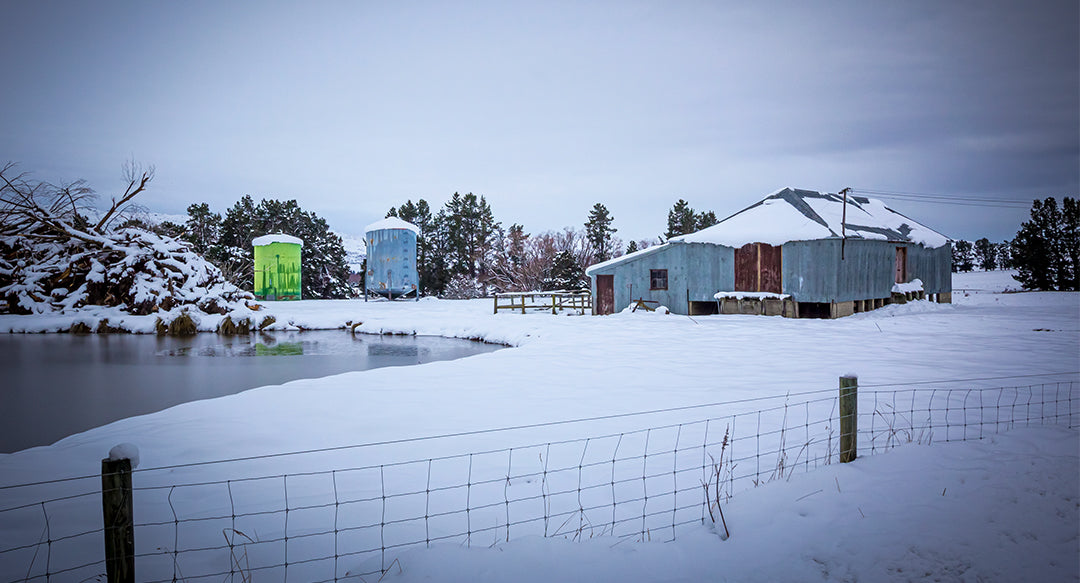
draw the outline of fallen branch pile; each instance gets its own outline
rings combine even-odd
[[[248,308],[244,300],[254,300],[253,296],[225,280],[219,269],[192,251],[186,242],[132,227],[113,230],[111,225],[135,195],[143,191],[153,175],[152,170],[141,173],[129,170],[129,187],[93,225],[86,217],[84,204],[94,195],[82,182],[61,186],[26,181],[23,175],[12,176],[13,165],[9,164],[0,171],[0,313],[22,314],[61,313],[93,306],[119,307],[129,314],[144,315],[188,305],[205,313],[225,314],[235,309]]]

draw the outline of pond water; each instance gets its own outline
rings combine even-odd
[[[411,365],[459,358],[495,350],[501,347],[467,340],[420,336],[383,336],[335,331],[279,332],[227,337],[204,333],[189,337],[115,334],[95,335],[45,334],[40,335],[0,334],[0,453],[9,453],[30,447],[50,444],[64,437],[123,418],[154,412],[185,402],[237,393],[251,388],[380,367]]]

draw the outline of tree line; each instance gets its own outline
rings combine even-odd
[[[668,211],[666,231],[654,240],[631,241],[624,249],[610,212],[602,203],[594,203],[581,227],[529,234],[519,222],[504,228],[484,196],[455,193],[436,213],[424,198],[390,208],[386,215],[400,218],[419,227],[417,264],[422,294],[457,298],[480,297],[493,292],[589,288],[585,268],[718,223],[714,211],[697,211],[681,198]],[[212,212],[206,203],[189,205],[185,225],[166,223],[152,227],[160,233],[182,238],[222,270],[229,281],[250,292],[253,280],[253,251],[250,240],[267,233],[285,232],[304,239],[302,286],[304,298],[344,298],[350,294],[344,247],[323,218],[301,209],[295,201],[263,200],[256,204],[250,196],[245,196],[222,215]],[[1053,197],[1033,201],[1030,220],[1023,223],[1013,240],[997,242],[986,239],[953,241],[952,272],[1001,269],[1017,269],[1017,279],[1025,289],[1052,290],[1080,290],[1080,238],[1077,233],[1080,216],[1077,200],[1066,196],[1060,205]],[[151,227],[133,219],[123,225]]]
[[[505,228],[496,218],[484,195],[455,192],[440,210],[433,212],[430,204],[422,198],[415,202],[409,200],[397,207],[391,207],[385,216],[399,218],[417,226],[420,230],[417,240],[417,267],[422,293],[455,298],[481,297],[493,291],[520,291],[588,288],[584,272],[588,265],[609,259],[618,253],[619,240],[614,236],[613,218],[602,202],[594,205],[581,229],[569,227],[557,232],[546,232],[535,235],[526,232],[523,225],[514,223]]]
[[[386,215],[403,219],[419,227],[417,264],[422,294],[452,298],[482,297],[494,292],[572,289],[589,288],[585,268],[718,223],[713,211],[697,211],[681,198],[668,211],[666,231],[655,239],[631,241],[624,249],[610,212],[602,203],[594,203],[581,227],[529,234],[519,222],[504,228],[484,196],[455,193],[436,213],[424,198],[390,208]],[[220,268],[229,281],[249,292],[253,284],[253,251],[250,240],[267,233],[284,232],[304,239],[302,286],[304,298],[342,298],[350,296],[349,272],[340,238],[330,231],[325,219],[301,209],[296,201],[262,200],[257,204],[246,195],[223,215],[212,212],[206,203],[189,205],[186,224],[147,225],[134,218],[120,225],[141,227],[188,241],[196,251]],[[1054,197],[1033,201],[1030,220],[1023,223],[1013,240],[994,242],[985,237],[974,241],[953,240],[952,271],[1014,269],[1023,289],[1048,290],[1080,290],[1080,206],[1075,198],[1065,197],[1060,207]]]
[[[605,205],[598,202],[593,205],[581,227],[565,227],[561,230],[528,233],[521,223],[513,223],[505,227],[498,221],[485,197],[455,192],[442,208],[435,212],[427,200],[408,201],[387,211],[386,217],[396,217],[416,225],[420,231],[417,241],[417,265],[422,294],[456,298],[482,297],[492,292],[515,291],[587,289],[590,285],[584,271],[591,265],[651,246],[656,240],[631,241],[624,251],[622,240],[615,235],[614,218]],[[717,222],[715,212],[695,212],[685,200],[679,199],[668,213],[668,229],[659,240],[693,232]]]
[[[1007,269],[1012,268],[1011,251],[1012,241],[992,242],[986,237],[973,241],[959,240],[953,241],[952,254],[952,272],[968,272],[978,269],[986,271],[998,269]]]
[[[953,242],[952,255],[952,272],[968,272],[973,270],[1016,269],[1015,277],[1024,289],[1043,290],[1080,290],[1080,206],[1075,198],[1065,197],[1060,208],[1055,198],[1049,197],[1044,200],[1033,200],[1029,221],[1024,222],[1012,240],[996,243],[984,238],[973,241],[958,240]]]
[[[417,265],[422,294],[453,298],[482,297],[494,292],[572,289],[587,289],[590,283],[584,272],[588,266],[648,247],[671,237],[689,233],[716,223],[715,212],[697,212],[680,198],[668,213],[667,231],[656,239],[631,241],[624,250],[622,240],[615,236],[614,217],[603,203],[595,203],[581,226],[530,234],[520,222],[504,227],[483,195],[454,193],[437,212],[423,198],[390,208],[385,216],[399,218],[418,226]],[[304,299],[343,298],[353,293],[348,284],[349,271],[341,238],[330,231],[326,221],[314,213],[304,211],[295,200],[264,199],[257,203],[247,194],[222,214],[213,211],[207,203],[190,204],[183,225],[167,221],[154,226],[133,218],[129,224],[184,240],[221,270],[227,279],[242,289],[253,290],[253,249],[250,241],[261,235],[283,232],[303,239],[302,291]]]

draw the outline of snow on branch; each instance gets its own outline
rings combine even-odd
[[[16,174],[11,163],[0,169],[0,314],[66,313],[88,306],[114,306],[132,314],[144,315],[181,306],[192,306],[206,313],[224,314],[236,309],[246,309],[253,296],[225,280],[220,270],[191,250],[187,243],[138,228],[110,229],[113,219],[153,179],[153,169],[141,172],[128,165],[129,186],[95,225],[86,220],[87,203],[95,197],[92,190],[81,181],[61,186],[27,180],[26,174]]]

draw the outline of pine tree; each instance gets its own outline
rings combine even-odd
[[[545,279],[542,287],[544,291],[561,290],[573,290],[586,288],[584,271],[571,250],[567,249],[560,252],[556,255],[550,269],[549,274]]]
[[[523,232],[523,225],[515,223],[510,226],[507,233],[507,242],[505,249],[509,263],[515,267],[520,267],[525,261],[525,243],[530,235]]]
[[[695,219],[696,225],[696,230],[700,230],[714,225],[719,222],[714,211],[708,211],[703,213],[698,214]]]
[[[612,234],[618,230],[610,226],[613,220],[608,210],[602,203],[596,203],[590,212],[588,221],[585,223],[586,237],[593,250],[593,261],[598,262],[606,261],[612,257]]]
[[[639,250],[636,241],[632,240],[631,240],[627,247],[626,252],[626,254],[629,254],[635,252]]]
[[[668,227],[662,240],[681,235],[689,234],[717,224],[718,220],[715,212],[709,211],[698,213],[683,199],[679,199],[668,213]]]
[[[685,200],[679,199],[668,213],[667,230],[664,235],[665,239],[694,232],[696,229],[697,222],[694,211]]]
[[[207,258],[221,269],[227,279],[242,289],[252,292],[253,286],[253,249],[250,254],[251,242],[255,237],[255,205],[250,195],[244,195],[234,206],[227,210],[221,222],[217,241],[208,249]]]
[[[987,271],[994,270],[997,266],[997,247],[985,237],[974,242],[974,250],[980,269]]]
[[[426,244],[428,255],[426,260],[428,277],[425,291],[438,296],[442,296],[453,275],[451,259],[454,253],[450,238],[450,233],[452,229],[452,222],[444,208],[432,219],[430,233],[426,238]]]
[[[1012,243],[1012,261],[1017,271],[1016,278],[1025,289],[1051,290],[1056,289],[1060,278],[1059,270],[1063,263],[1060,252],[1061,244],[1061,215],[1054,198],[1050,197],[1043,201],[1037,200],[1033,201],[1030,220],[1023,223]]]
[[[973,246],[970,241],[962,240],[958,240],[954,242],[952,249],[952,272],[971,272],[974,268]]]
[[[996,250],[996,254],[998,258],[998,266],[1002,269],[1010,269],[1014,267],[1011,256],[1011,245],[1009,241],[1005,241],[995,244]]]
[[[1080,200],[1066,196],[1063,200],[1061,239],[1062,265],[1063,277],[1059,278],[1059,289],[1080,290]]]
[[[499,228],[499,224],[494,218],[493,213],[484,196],[478,197],[472,193],[461,195],[455,192],[440,213],[443,218],[441,226],[444,230],[449,254],[447,258],[449,268],[453,274],[467,274],[471,277],[481,279],[485,271],[493,262],[492,251]]]

